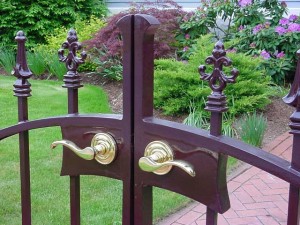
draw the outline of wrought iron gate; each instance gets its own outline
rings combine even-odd
[[[226,181],[226,170],[227,156],[230,155],[264,170],[290,183],[290,190],[288,220],[288,225],[297,225],[299,221],[300,156],[299,152],[300,140],[300,99],[299,95],[300,73],[300,62],[297,69],[296,77],[290,93],[285,99],[286,103],[296,107],[296,111],[291,117],[291,126],[294,137],[292,163],[278,157],[234,139],[221,135],[222,119],[222,113],[226,111],[226,96],[222,93],[227,83],[233,83],[239,72],[235,68],[230,76],[225,76],[221,67],[230,65],[231,61],[226,56],[223,44],[219,41],[215,46],[212,56],[207,58],[206,63],[213,64],[214,68],[212,74],[205,73],[205,66],[200,66],[199,71],[201,78],[208,81],[213,92],[208,98],[206,109],[211,112],[211,131],[207,131],[168,121],[158,119],[153,116],[153,47],[154,35],[159,23],[155,18],[145,15],[127,15],[120,20],[117,25],[121,31],[124,45],[123,50],[123,115],[79,114],[78,109],[78,91],[81,86],[81,79],[77,72],[78,65],[84,62],[86,56],[85,52],[81,52],[81,57],[77,57],[76,52],[82,48],[73,29],[69,32],[67,40],[59,51],[59,59],[67,64],[68,71],[64,78],[64,87],[68,89],[68,115],[32,121],[28,121],[28,111],[27,100],[31,92],[29,80],[31,73],[27,66],[25,55],[25,37],[23,32],[18,32],[16,38],[18,45],[17,64],[13,73],[17,78],[14,87],[14,91],[18,101],[19,124],[0,130],[0,140],[19,133],[21,184],[22,220],[23,225],[31,225],[31,214],[29,148],[28,132],[33,129],[54,126],[60,126],[64,140],[51,143],[53,148],[59,144],[64,145],[62,168],[61,175],[70,175],[70,192],[71,224],[75,225],[80,224],[80,175],[96,175],[114,178],[123,181],[123,213],[122,221],[123,225],[147,225],[152,224],[152,187],[154,186],[173,191],[189,197],[206,205],[207,209],[206,224],[211,225],[217,224],[217,214],[226,212],[230,206]],[[64,55],[66,48],[69,54]]]

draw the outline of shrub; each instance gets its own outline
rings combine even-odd
[[[35,46],[28,55],[29,64],[31,64],[30,68],[37,67],[41,70],[44,65],[46,64],[49,72],[53,75],[57,76],[58,79],[61,79],[65,70],[63,67],[65,67],[63,63],[59,63],[62,65],[59,65],[57,54],[58,49],[60,48],[62,44],[66,41],[69,28],[61,27],[54,30],[53,34],[47,36],[46,40],[46,44],[40,44]],[[104,21],[93,16],[88,20],[76,20],[75,23],[74,28],[76,31],[80,42],[90,39],[94,33],[104,26]],[[78,69],[79,72],[86,71],[96,71],[97,65],[88,57],[85,63],[80,65]],[[35,71],[35,68],[33,68],[32,71],[35,75],[40,75],[42,72]],[[38,57],[41,54],[41,58],[34,59],[34,56]],[[42,59],[48,59],[47,63]],[[34,61],[30,60],[33,59]]]
[[[97,66],[96,73],[97,73],[102,76],[110,79],[113,80],[119,81],[122,80],[123,71],[123,67],[121,62],[118,57],[112,57],[114,56],[110,57],[105,60],[100,60],[101,56],[100,58],[95,58],[93,59],[93,63]],[[99,51],[99,55],[105,57],[105,52]]]
[[[96,62],[93,61],[93,59],[91,59],[90,55],[88,55],[86,61],[82,64],[80,64],[77,71],[80,72],[93,72],[97,71],[98,66]]]
[[[197,38],[204,34],[206,34],[211,30],[219,39],[223,37],[227,40],[231,38],[239,28],[249,25],[255,25],[264,21],[266,17],[277,23],[286,10],[286,7],[278,2],[278,0],[263,0],[265,1],[257,0],[229,0],[225,1],[213,0],[201,0],[202,5],[194,13],[190,13],[180,18],[180,32],[177,37],[177,38],[184,48],[180,52],[184,59],[191,49],[191,48]]]
[[[95,18],[97,17],[93,16],[91,18],[87,20],[83,20],[79,19],[76,20],[73,28],[76,30],[79,42],[82,42],[91,39],[95,33],[105,25],[105,23],[103,19]],[[47,36],[46,39],[46,43],[42,45],[40,45],[34,48],[35,49],[42,49],[50,52],[54,52],[56,53],[57,51],[66,40],[68,31],[71,27],[62,26],[59,28],[54,29],[53,33]]]
[[[122,46],[122,42],[120,36],[121,34],[116,25],[117,21],[125,15],[128,13],[121,12],[117,14],[110,17],[107,22],[106,25],[97,32],[92,39],[85,41],[84,44],[90,50],[94,48],[98,49],[94,52],[95,57],[99,57],[101,61],[102,60],[105,60],[114,56],[119,57],[117,58],[121,59]],[[102,57],[101,53],[103,52],[105,56],[106,57]],[[100,53],[100,55],[97,54]]]
[[[154,54],[156,58],[160,58],[175,57],[176,49],[176,43],[175,34],[179,29],[178,18],[186,13],[174,2],[170,0],[162,0],[164,1],[159,1],[160,3],[147,2],[142,4],[137,4],[133,5],[131,9],[127,11],[121,12],[109,18],[106,26],[97,33],[94,38],[84,43],[91,49],[93,48],[97,48],[97,51],[94,52],[94,57],[98,57],[100,61],[106,61],[117,60],[122,61],[122,42],[120,32],[116,25],[117,21],[125,15],[130,13],[131,14],[148,14],[153,16],[157,18],[161,23],[155,36],[154,50]],[[111,69],[106,67],[99,70]]]
[[[300,47],[300,21],[299,17],[295,15],[292,15],[288,18],[281,18],[278,23],[271,23],[266,21],[253,27],[253,26],[246,27],[237,33],[238,41],[235,46],[239,51],[244,52],[250,55],[259,56],[259,55],[264,59],[260,65],[263,67],[276,83],[281,84],[286,80],[292,80],[294,73],[297,59],[296,56],[296,52]]]
[[[264,21],[266,17],[273,21],[277,23],[281,17],[286,11],[286,7],[277,0],[229,0],[225,1],[213,0],[201,0],[202,6],[197,9],[194,15],[189,18],[182,17],[181,29],[187,34],[188,32],[192,37],[194,33],[198,34],[200,32],[204,33],[207,32],[208,28],[214,30],[217,37],[219,33],[229,39],[232,33],[236,32],[240,26],[253,25],[260,23]],[[222,20],[224,25],[220,26],[220,19]]]
[[[189,18],[184,16],[180,26],[182,31],[181,36],[181,42],[185,47],[180,51],[182,59],[186,59],[196,50],[193,46],[195,40],[191,37],[207,32],[208,28],[214,32],[217,37],[222,37],[226,40],[237,38],[237,42],[234,46],[238,51],[255,56],[261,55],[265,60],[260,63],[261,68],[265,69],[267,74],[270,75],[275,82],[281,84],[287,79],[291,81],[294,75],[296,60],[296,52],[300,47],[300,21],[298,16],[292,15],[288,18],[281,18],[287,11],[287,6],[284,1],[272,0],[230,0],[226,1],[212,0],[202,0],[202,6],[196,10],[195,14]],[[219,17],[223,22],[222,27],[218,21]],[[183,37],[189,37],[184,39]]]
[[[179,62],[171,59],[161,59],[155,61],[154,100],[155,107],[162,110],[165,114],[176,115],[189,112],[189,102],[194,102],[198,109],[203,109],[207,98],[211,91],[206,82],[201,81],[197,69],[200,64],[204,64],[205,60],[211,53],[214,46],[210,35],[202,36],[197,42],[196,47],[196,52],[190,58],[188,63]],[[270,101],[268,97],[271,93],[269,86],[270,82],[270,78],[264,75],[264,71],[256,67],[262,60],[258,58],[253,58],[240,53],[228,53],[228,57],[232,59],[234,67],[240,71],[236,84],[229,84],[224,92],[227,96],[230,115],[234,115],[241,114],[245,112],[251,112],[256,109],[263,109]],[[225,73],[229,74],[229,70],[227,67]],[[211,65],[206,67],[211,70]]]
[[[99,17],[106,14],[106,7],[103,0],[98,0],[72,1],[70,0],[52,0],[48,1],[40,0],[35,1],[27,0],[16,1],[10,0],[0,1],[0,13],[1,17],[0,30],[1,35],[0,38],[0,42],[6,45],[14,45],[14,39],[15,33],[19,30],[23,30],[30,38],[27,46],[45,42],[45,38],[52,33],[54,29],[63,26],[67,27],[73,24],[76,19],[84,20],[89,18],[92,15]]]

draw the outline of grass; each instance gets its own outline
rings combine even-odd
[[[262,114],[257,114],[256,112],[252,114],[245,115],[241,118],[239,122],[240,126],[240,135],[242,140],[247,143],[258,147],[261,147],[263,140],[264,135],[267,125],[267,121],[265,117],[264,118]]]
[[[16,63],[15,62],[15,54],[13,50],[8,48],[7,49],[3,47],[1,48],[0,49],[0,67],[2,67],[7,74],[11,74],[12,70]]]
[[[47,64],[45,58],[46,56],[44,55],[46,54],[41,51],[37,51],[33,52],[27,52],[28,65],[30,69],[34,75],[39,76],[43,74],[44,74],[47,69]]]
[[[67,69],[66,68],[65,63],[60,62],[58,59],[57,54],[47,54],[48,60],[47,58],[48,71],[49,71],[51,75],[55,75],[59,80],[62,80],[64,75],[67,73]]]
[[[60,177],[61,159],[62,152],[61,148],[50,151],[49,145],[52,141],[61,139],[60,129],[57,127],[52,128],[45,128],[30,131],[30,148],[32,204],[32,224],[54,225],[59,224],[70,224],[69,217],[69,177]],[[103,177],[95,176],[81,176],[81,206],[82,224],[95,225],[101,224],[110,225],[114,225],[121,224],[122,196],[122,185],[121,181]],[[20,190],[18,140],[17,135],[0,141],[0,225],[21,224]],[[32,80],[32,97],[29,98],[29,120],[51,116],[67,114],[67,100],[66,89],[61,87],[61,82]],[[15,78],[11,77],[0,76],[0,102],[1,106],[0,117],[0,127],[4,127],[17,123],[17,98],[13,96],[12,86],[14,82]],[[87,85],[79,90],[79,108],[81,113],[87,113],[110,112],[106,95],[100,88]],[[177,194],[156,188],[154,190],[154,219],[163,217],[188,203],[189,199]]]

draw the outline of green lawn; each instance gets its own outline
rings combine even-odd
[[[52,141],[61,139],[60,129],[57,127],[52,128],[46,128],[30,131],[31,188],[32,188],[32,224],[55,225],[69,224],[69,177],[60,177],[61,159],[62,152],[61,147],[51,151],[49,146]],[[97,176],[82,176],[81,181],[81,204],[82,224],[91,225],[112,225],[121,224],[121,200],[122,186],[121,182],[116,180]],[[16,225],[21,224],[21,220],[19,167],[18,138],[17,135],[0,141],[0,225]],[[62,82],[48,81],[40,81],[32,80],[32,97],[29,98],[29,120],[58,115],[62,115],[67,113],[67,100],[66,89],[61,87]],[[0,127],[4,127],[17,123],[17,98],[13,96],[13,84],[16,78],[10,77],[0,76],[0,103],[1,107],[0,116]],[[106,94],[99,87],[86,85],[79,92],[79,109],[81,113],[110,113]],[[186,204],[189,200],[183,196],[156,188],[154,191],[154,216],[156,219],[164,216]]]

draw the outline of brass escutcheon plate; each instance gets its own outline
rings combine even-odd
[[[161,141],[153,141],[146,146],[144,154],[145,157],[153,155],[159,155],[163,156],[160,161],[157,162],[162,163],[168,161],[173,161],[174,157],[174,155],[173,151],[170,146],[166,143]],[[164,166],[152,172],[158,175],[164,175],[168,173],[172,168],[171,164],[167,166]]]
[[[105,150],[101,154],[99,153],[95,155],[95,160],[101,164],[106,165],[111,164],[109,163],[113,162],[116,157],[117,149],[117,144],[115,140],[112,136],[112,135],[105,133],[97,133],[93,138],[91,142],[91,147],[94,148],[100,145],[105,146]]]

